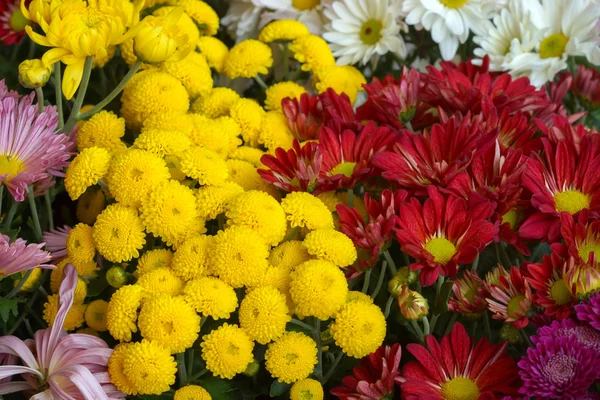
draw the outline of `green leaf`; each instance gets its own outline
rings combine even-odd
[[[433,315],[439,315],[448,311],[448,302],[453,286],[453,282],[449,281],[443,284],[439,292],[436,297],[435,305],[433,311]]]
[[[16,317],[19,315],[18,304],[26,301],[26,298],[14,298],[10,299],[4,298],[0,298],[0,316],[4,322],[7,322],[9,318],[11,313]]]
[[[139,395],[138,398],[144,400],[170,400],[173,398],[172,394],[162,394],[160,395]]]
[[[274,380],[271,385],[270,392],[270,396],[272,397],[276,397],[281,395],[287,391],[288,391],[291,386],[291,384],[284,383],[277,381],[279,380]]]
[[[239,400],[240,396],[236,389],[231,385],[230,381],[214,377],[212,377],[205,380],[201,380],[199,384],[201,386],[210,394],[213,399],[228,400]]]

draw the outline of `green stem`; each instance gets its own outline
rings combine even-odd
[[[267,90],[268,88],[268,86],[258,74],[254,79],[256,79],[255,80],[263,90]]]
[[[348,206],[349,208],[353,208],[354,192],[354,190],[352,189],[348,189],[347,196],[348,194]]]
[[[53,230],[54,228],[53,214],[52,203],[50,196],[50,192],[48,191],[51,189],[48,189],[44,196],[46,206],[46,210],[48,215],[48,220],[49,230]]]
[[[198,373],[190,377],[189,376],[188,382],[193,382],[200,378],[201,377],[209,371],[205,368]]]
[[[12,223],[18,207],[19,203],[13,199],[13,200],[9,209],[6,220],[4,224],[4,228],[6,234],[11,228]]]
[[[427,316],[422,319],[423,323],[423,331],[424,335],[427,335],[431,333],[430,328],[430,324]]]
[[[64,125],[64,114],[63,109],[62,88],[62,84],[61,69],[60,62],[56,62],[54,65],[55,100],[57,109],[58,117],[58,127],[63,129]]]
[[[291,323],[298,326],[312,331],[313,330],[313,326],[310,325],[296,319],[292,318],[290,322]]]
[[[478,321],[474,321],[472,328],[472,331],[470,336],[473,338],[475,337],[475,333],[477,332],[478,325]]]
[[[223,214],[219,214],[217,217],[218,224],[218,228],[220,231],[224,230],[224,216]]]
[[[387,249],[383,251],[383,254],[389,265],[392,276],[394,276],[397,274],[397,270],[396,265],[390,254],[388,250]]]
[[[409,266],[410,264],[410,260],[408,254],[404,252],[402,252],[403,260],[405,264],[405,266]]]
[[[366,293],[368,289],[370,281],[371,273],[372,273],[372,269],[369,269],[365,274],[365,276],[363,286],[361,290],[362,293]]]
[[[185,362],[185,353],[177,353],[176,356],[178,368],[178,372],[180,383],[180,387],[186,386],[187,382],[187,376]]]
[[[374,300],[375,299],[379,292],[382,286],[386,273],[388,264],[387,261],[383,261],[383,265],[380,274],[377,284],[371,296]]]
[[[425,341],[424,340],[424,335],[423,331],[417,322],[418,321],[411,320],[410,323],[414,330],[417,336],[417,339],[421,342]]]
[[[91,73],[93,62],[93,56],[88,56],[85,61],[83,75],[74,104],[69,117],[64,127],[64,132],[69,136],[78,119],[80,110],[83,104],[87,90]]]
[[[449,335],[458,317],[458,314],[456,313],[452,313],[452,316],[448,324],[444,333],[444,337],[445,336]]]
[[[91,109],[79,114],[77,117],[78,120],[83,120],[88,118],[92,116],[96,113],[100,111],[114,99],[123,89],[127,83],[139,69],[142,63],[138,59],[121,81],[109,95]]]
[[[37,292],[33,293],[30,299],[27,304],[26,303],[25,309],[15,322],[13,326],[11,328],[7,333],[7,335],[12,335],[18,328],[24,320],[26,317],[28,313],[28,308],[30,311],[31,307],[31,304],[32,306],[38,296],[39,291],[35,291]]]
[[[387,319],[389,315],[391,310],[391,306],[393,303],[395,299],[394,297],[390,295],[386,304],[385,310],[384,313],[385,318]]]
[[[524,329],[519,329],[519,332],[525,343],[530,347],[535,347],[527,334]]]
[[[322,385],[323,385],[332,377],[334,373],[336,368],[339,364],[344,355],[341,351],[336,357],[333,363],[330,367],[328,371],[321,381]]]
[[[315,374],[319,381],[323,380],[323,375],[322,352],[321,334],[320,323],[321,323],[320,318],[314,317],[314,323],[313,338],[317,345],[318,352],[317,365],[315,369]]]
[[[487,338],[490,343],[492,342],[492,338],[491,334],[490,323],[488,314],[486,309],[486,311],[484,311],[483,319],[484,327],[485,334]]]
[[[440,315],[433,315],[433,316],[430,323],[430,333],[433,333],[437,323],[439,316]]]
[[[32,217],[34,224],[34,228],[36,236],[36,240],[40,243],[43,239],[43,235],[37,210],[37,207],[35,202],[34,191],[33,185],[29,185],[28,188],[28,195],[27,195]]]
[[[33,270],[34,269],[30,269],[25,272],[25,273],[14,288],[10,291],[6,297],[7,298],[9,299],[15,296],[19,291],[25,283],[31,274]]]
[[[283,60],[284,80],[288,80],[289,72],[289,49],[287,43],[285,46],[284,44],[283,59]]]
[[[38,102],[38,108],[40,113],[42,113],[44,110],[44,97],[43,90],[40,86],[40,88],[35,88],[35,90]]]
[[[436,288],[436,296],[440,293],[442,285],[443,285],[445,278],[444,276],[440,275],[438,275],[437,283]]]
[[[411,121],[408,121],[404,123],[405,128],[411,131],[412,132],[414,132],[413,128],[410,122]]]
[[[510,269],[512,265],[512,263],[509,258],[500,242],[496,242],[498,243],[495,243],[496,252],[498,259],[498,260],[506,269]]]
[[[190,349],[190,353],[188,359],[187,373],[189,377],[193,372],[193,363],[195,350],[194,349]]]
[[[477,269],[480,258],[480,253],[478,253],[473,263],[472,262],[471,270],[474,271]]]

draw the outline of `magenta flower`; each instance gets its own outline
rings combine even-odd
[[[600,293],[597,293],[592,296],[587,301],[580,304],[575,307],[577,318],[581,321],[585,321],[589,323],[592,327],[599,331],[600,331]]]
[[[50,254],[42,249],[45,243],[37,244],[31,244],[27,245],[25,240],[19,238],[11,244],[8,236],[0,234],[0,276],[6,276],[36,268],[54,269],[55,265],[45,264],[52,259]]]
[[[556,338],[561,337],[567,337],[574,336],[579,343],[581,345],[600,354],[600,332],[598,332],[588,325],[580,325],[570,319],[566,319],[559,321],[554,321],[549,325],[539,328],[536,335],[531,338],[534,344],[546,337],[552,337]]]
[[[107,368],[108,361],[113,352],[103,340],[91,335],[81,334],[68,334],[62,329],[65,318],[73,303],[74,294],[78,278],[76,268],[69,263],[64,269],[64,277],[59,290],[59,307],[53,327],[37,331],[33,340],[29,339],[24,341],[14,336],[0,337],[0,355],[17,357],[21,364],[4,365],[0,366],[0,379],[19,375],[25,380],[0,384],[0,395],[26,391],[33,395],[32,399],[42,400],[51,399],[99,400],[122,399],[126,396],[111,384]]]
[[[43,239],[46,243],[46,248],[52,255],[52,260],[56,261],[66,257],[67,256],[66,245],[66,241],[69,233],[72,228],[66,225],[61,228],[51,230],[43,234]]]
[[[50,178],[54,176],[65,176],[61,171],[69,164],[69,160],[72,155],[70,151],[74,145],[73,140],[65,135],[57,133],[58,117],[55,107],[51,106],[45,108],[44,112],[40,113],[37,105],[32,104],[35,93],[22,97],[16,96],[13,92],[9,92],[3,80],[0,85],[0,183],[6,186],[16,201],[23,201],[28,185],[40,183],[42,187],[48,187]]]

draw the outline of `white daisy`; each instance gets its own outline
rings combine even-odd
[[[400,6],[397,0],[339,0],[334,2],[324,11],[325,15],[331,22],[325,26],[325,32],[322,37],[328,41],[339,65],[355,64],[359,62],[363,65],[370,61],[377,62],[378,57],[389,52],[396,54],[401,58],[406,58],[406,46],[400,35],[401,26],[397,21],[399,14]]]
[[[261,13],[265,10],[261,7],[256,5],[254,0],[234,0],[229,2],[229,7],[226,14],[221,20],[221,24],[226,27],[229,35],[234,38],[237,43],[257,35],[259,28],[259,20]]]

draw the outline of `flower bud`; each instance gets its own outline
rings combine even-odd
[[[415,282],[417,278],[417,275],[415,271],[411,270],[407,267],[401,267],[396,274],[388,283],[388,290],[391,295],[397,298],[403,286],[408,286]]]
[[[106,273],[106,279],[109,285],[117,289],[123,286],[127,281],[127,274],[125,270],[120,266],[114,264]]]
[[[510,344],[518,344],[521,342],[521,338],[518,331],[513,325],[513,324],[508,323],[510,324],[504,324],[500,330],[500,338],[504,340],[508,340]]]
[[[405,319],[415,321],[419,320],[428,314],[428,301],[419,293],[410,289],[406,286],[404,286],[397,299],[401,314]]]
[[[404,283],[402,278],[397,275],[388,281],[388,292],[394,297],[398,297],[402,291],[406,286],[406,283]]]
[[[51,66],[45,66],[41,60],[37,59],[32,59],[30,60],[26,60],[21,63],[18,68],[19,77],[19,81],[22,86],[29,89],[39,88],[44,86],[48,81],[51,75]]]
[[[255,360],[254,360],[250,363],[249,363],[246,369],[243,373],[245,376],[252,377],[256,375],[259,372],[260,368],[260,363]]]

